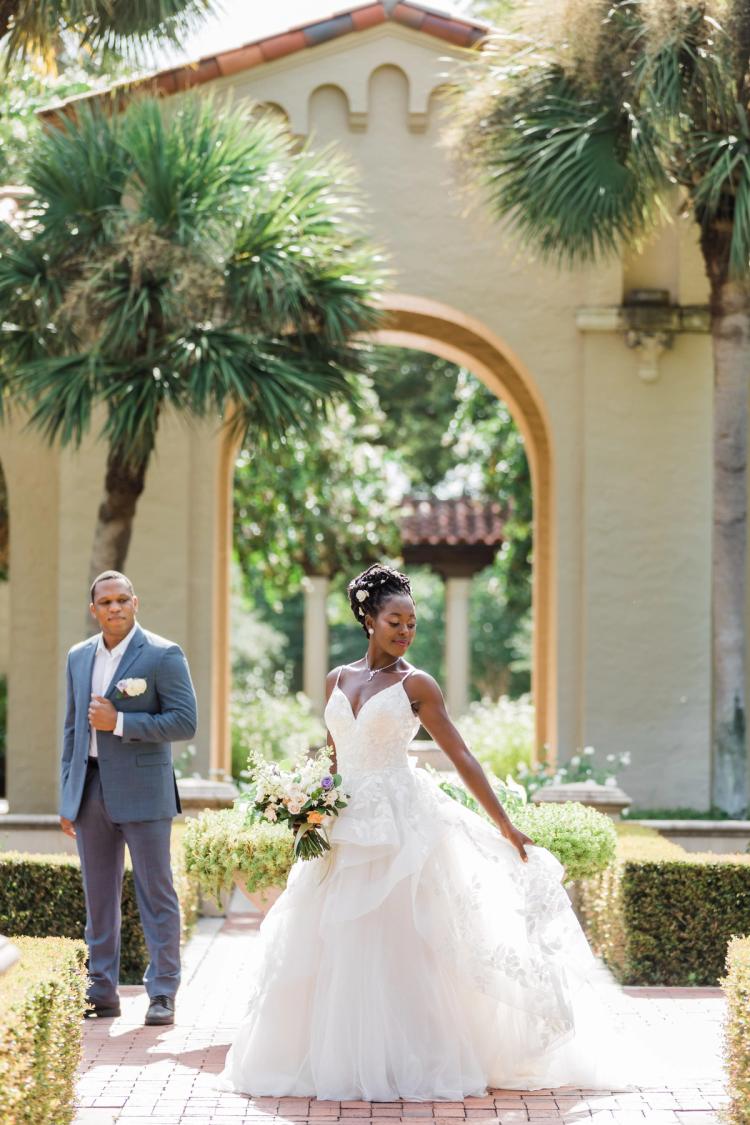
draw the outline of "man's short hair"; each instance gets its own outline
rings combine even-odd
[[[114,570],[108,570],[99,574],[93,581],[90,588],[90,602],[94,603],[95,590],[98,583],[107,580],[120,580],[124,582],[128,588],[131,595],[134,595],[134,588],[130,579],[122,573]]]

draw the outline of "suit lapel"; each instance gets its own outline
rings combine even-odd
[[[105,692],[105,698],[111,699],[115,695],[117,682],[127,677],[130,668],[137,658],[145,642],[145,637],[140,626],[136,625],[134,634],[124,654],[111,683],[107,688]]]
[[[84,655],[81,674],[82,687],[85,694],[85,699],[87,706],[91,695],[93,670],[98,644],[98,636],[95,636],[90,643]]]

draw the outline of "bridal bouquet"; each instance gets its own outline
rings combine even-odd
[[[254,752],[249,755],[247,769],[248,785],[236,803],[248,806],[248,812],[253,819],[262,818],[270,822],[287,823],[294,834],[294,858],[309,859],[318,857],[331,848],[325,829],[327,819],[336,815],[348,803],[341,787],[341,775],[331,773],[331,758],[327,748],[322,748],[313,757],[301,756],[288,771]]]

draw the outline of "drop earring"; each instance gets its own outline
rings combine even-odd
[[[368,631],[369,635],[373,635],[374,634],[374,630],[373,628],[369,628]]]

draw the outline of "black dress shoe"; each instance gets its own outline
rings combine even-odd
[[[92,1001],[88,1001],[88,1006],[84,1012],[84,1019],[99,1018],[114,1018],[121,1016],[121,1010],[119,1001],[112,1004],[103,1005]]]
[[[170,1025],[174,1023],[174,1017],[175,1007],[174,998],[166,996],[156,996],[151,999],[145,1019],[145,1025],[152,1026]]]

